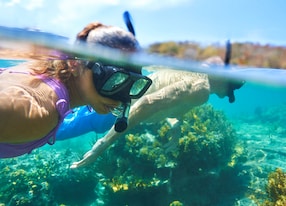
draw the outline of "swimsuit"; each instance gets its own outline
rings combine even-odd
[[[58,101],[56,103],[56,108],[59,113],[59,119],[58,123],[55,128],[51,131],[44,137],[40,139],[25,143],[18,144],[0,143],[0,158],[7,158],[19,156],[28,153],[30,153],[32,150],[42,146],[47,143],[51,145],[55,143],[55,135],[59,126],[67,114],[71,112],[70,108],[69,107],[69,98],[68,93],[66,88],[62,83],[55,79],[49,77],[38,75],[37,77],[50,86],[56,93],[58,97]],[[0,70],[0,75],[1,73],[1,68]]]

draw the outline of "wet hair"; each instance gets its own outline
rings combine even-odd
[[[61,81],[61,82],[65,82],[72,76],[70,71],[66,60],[48,60],[44,61],[37,61],[33,66],[33,70],[35,74],[43,74],[50,77],[55,78]]]
[[[89,43],[87,45],[98,44],[112,48],[119,49],[125,51],[131,52],[139,49],[139,44],[135,37],[132,33],[118,27],[104,25],[98,22],[94,22],[96,23],[91,23],[86,26],[83,30],[78,33],[76,39],[76,43]],[[60,60],[53,60],[43,61],[37,64],[34,70],[35,74],[44,74],[48,76],[56,78],[63,82],[65,82],[72,77],[71,72],[67,64],[67,59],[72,59],[74,58],[66,54],[62,54],[61,52],[56,52],[55,56],[60,56]]]
[[[120,28],[119,27],[111,26],[104,25],[98,22],[94,22],[96,23],[91,23],[86,26],[82,31],[77,34],[77,38],[76,42],[78,43],[99,44],[103,46],[106,46],[111,48],[118,49],[125,51],[131,51],[129,52],[135,51],[139,49],[139,44],[134,35],[130,32]]]

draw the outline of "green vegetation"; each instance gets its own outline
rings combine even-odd
[[[205,105],[196,108],[187,113],[182,119],[182,123],[179,127],[171,128],[167,122],[163,121],[155,125],[144,124],[132,131],[110,148],[103,158],[97,162],[97,167],[103,178],[100,181],[100,185],[105,188],[101,197],[101,201],[113,205],[116,203],[120,205],[126,204],[131,205],[203,205],[217,204],[220,201],[226,201],[219,198],[227,195],[228,200],[234,201],[232,195],[237,197],[243,190],[242,185],[247,178],[237,175],[240,169],[241,163],[244,162],[246,153],[237,141],[234,130],[226,119],[222,112],[216,111],[209,105]]]
[[[258,44],[254,43],[243,43],[234,42],[232,45],[232,54],[231,63],[244,66],[266,67],[275,68],[281,68],[286,69],[286,47],[279,46],[263,45]],[[214,56],[219,56],[224,60],[225,52],[225,45],[215,44],[204,46],[198,43],[194,42],[189,42],[169,42],[155,43],[149,46],[148,52],[154,53],[158,53],[172,56],[180,58],[190,59],[197,60],[201,61],[207,58]]]
[[[266,183],[265,191],[260,192],[256,191],[256,194],[251,195],[250,197],[255,201],[258,206],[285,206],[286,204],[286,173],[282,171],[282,168],[278,168],[274,171],[269,173],[268,178],[267,185]]]
[[[263,205],[270,206],[285,206],[286,204],[286,173],[283,172],[282,169],[278,168],[275,171],[270,173],[268,179],[268,183],[266,187],[266,189],[268,196],[269,200],[266,200]]]
[[[94,173],[90,168],[89,170],[85,169],[80,171],[71,171],[68,167],[72,158],[75,158],[69,150],[59,151],[52,151],[42,150],[30,155],[26,155],[21,157],[1,160],[0,165],[0,173],[1,177],[0,182],[0,204],[9,205],[52,205],[86,205],[94,200],[95,196],[94,190],[97,180],[94,175]]]

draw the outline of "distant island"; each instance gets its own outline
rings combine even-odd
[[[268,44],[264,45],[257,43],[246,42],[246,43],[233,42],[232,45],[231,59],[230,63],[235,65],[246,66],[260,67],[269,68],[286,69],[286,47],[282,46],[274,46]],[[216,43],[206,46],[196,42],[188,42],[190,41],[180,42],[171,41],[165,42],[151,44],[146,50],[150,53],[157,53],[184,59],[189,59],[201,61],[209,57],[214,56],[219,56],[224,59],[226,49],[225,45],[220,44]]]

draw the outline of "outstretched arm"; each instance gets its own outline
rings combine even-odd
[[[148,121],[156,121],[161,120],[168,117],[175,117],[184,113],[195,106],[200,105],[207,101],[209,94],[209,89],[208,85],[204,80],[200,79],[195,80],[191,78],[188,80],[182,80],[151,93],[144,96],[137,101],[131,106],[129,118],[129,125],[127,129],[124,133],[119,133],[115,132],[113,128],[101,139],[96,142],[91,150],[84,155],[83,159],[78,162],[73,163],[70,168],[77,168],[89,164],[93,162],[112,144],[121,136],[138,124]]]

